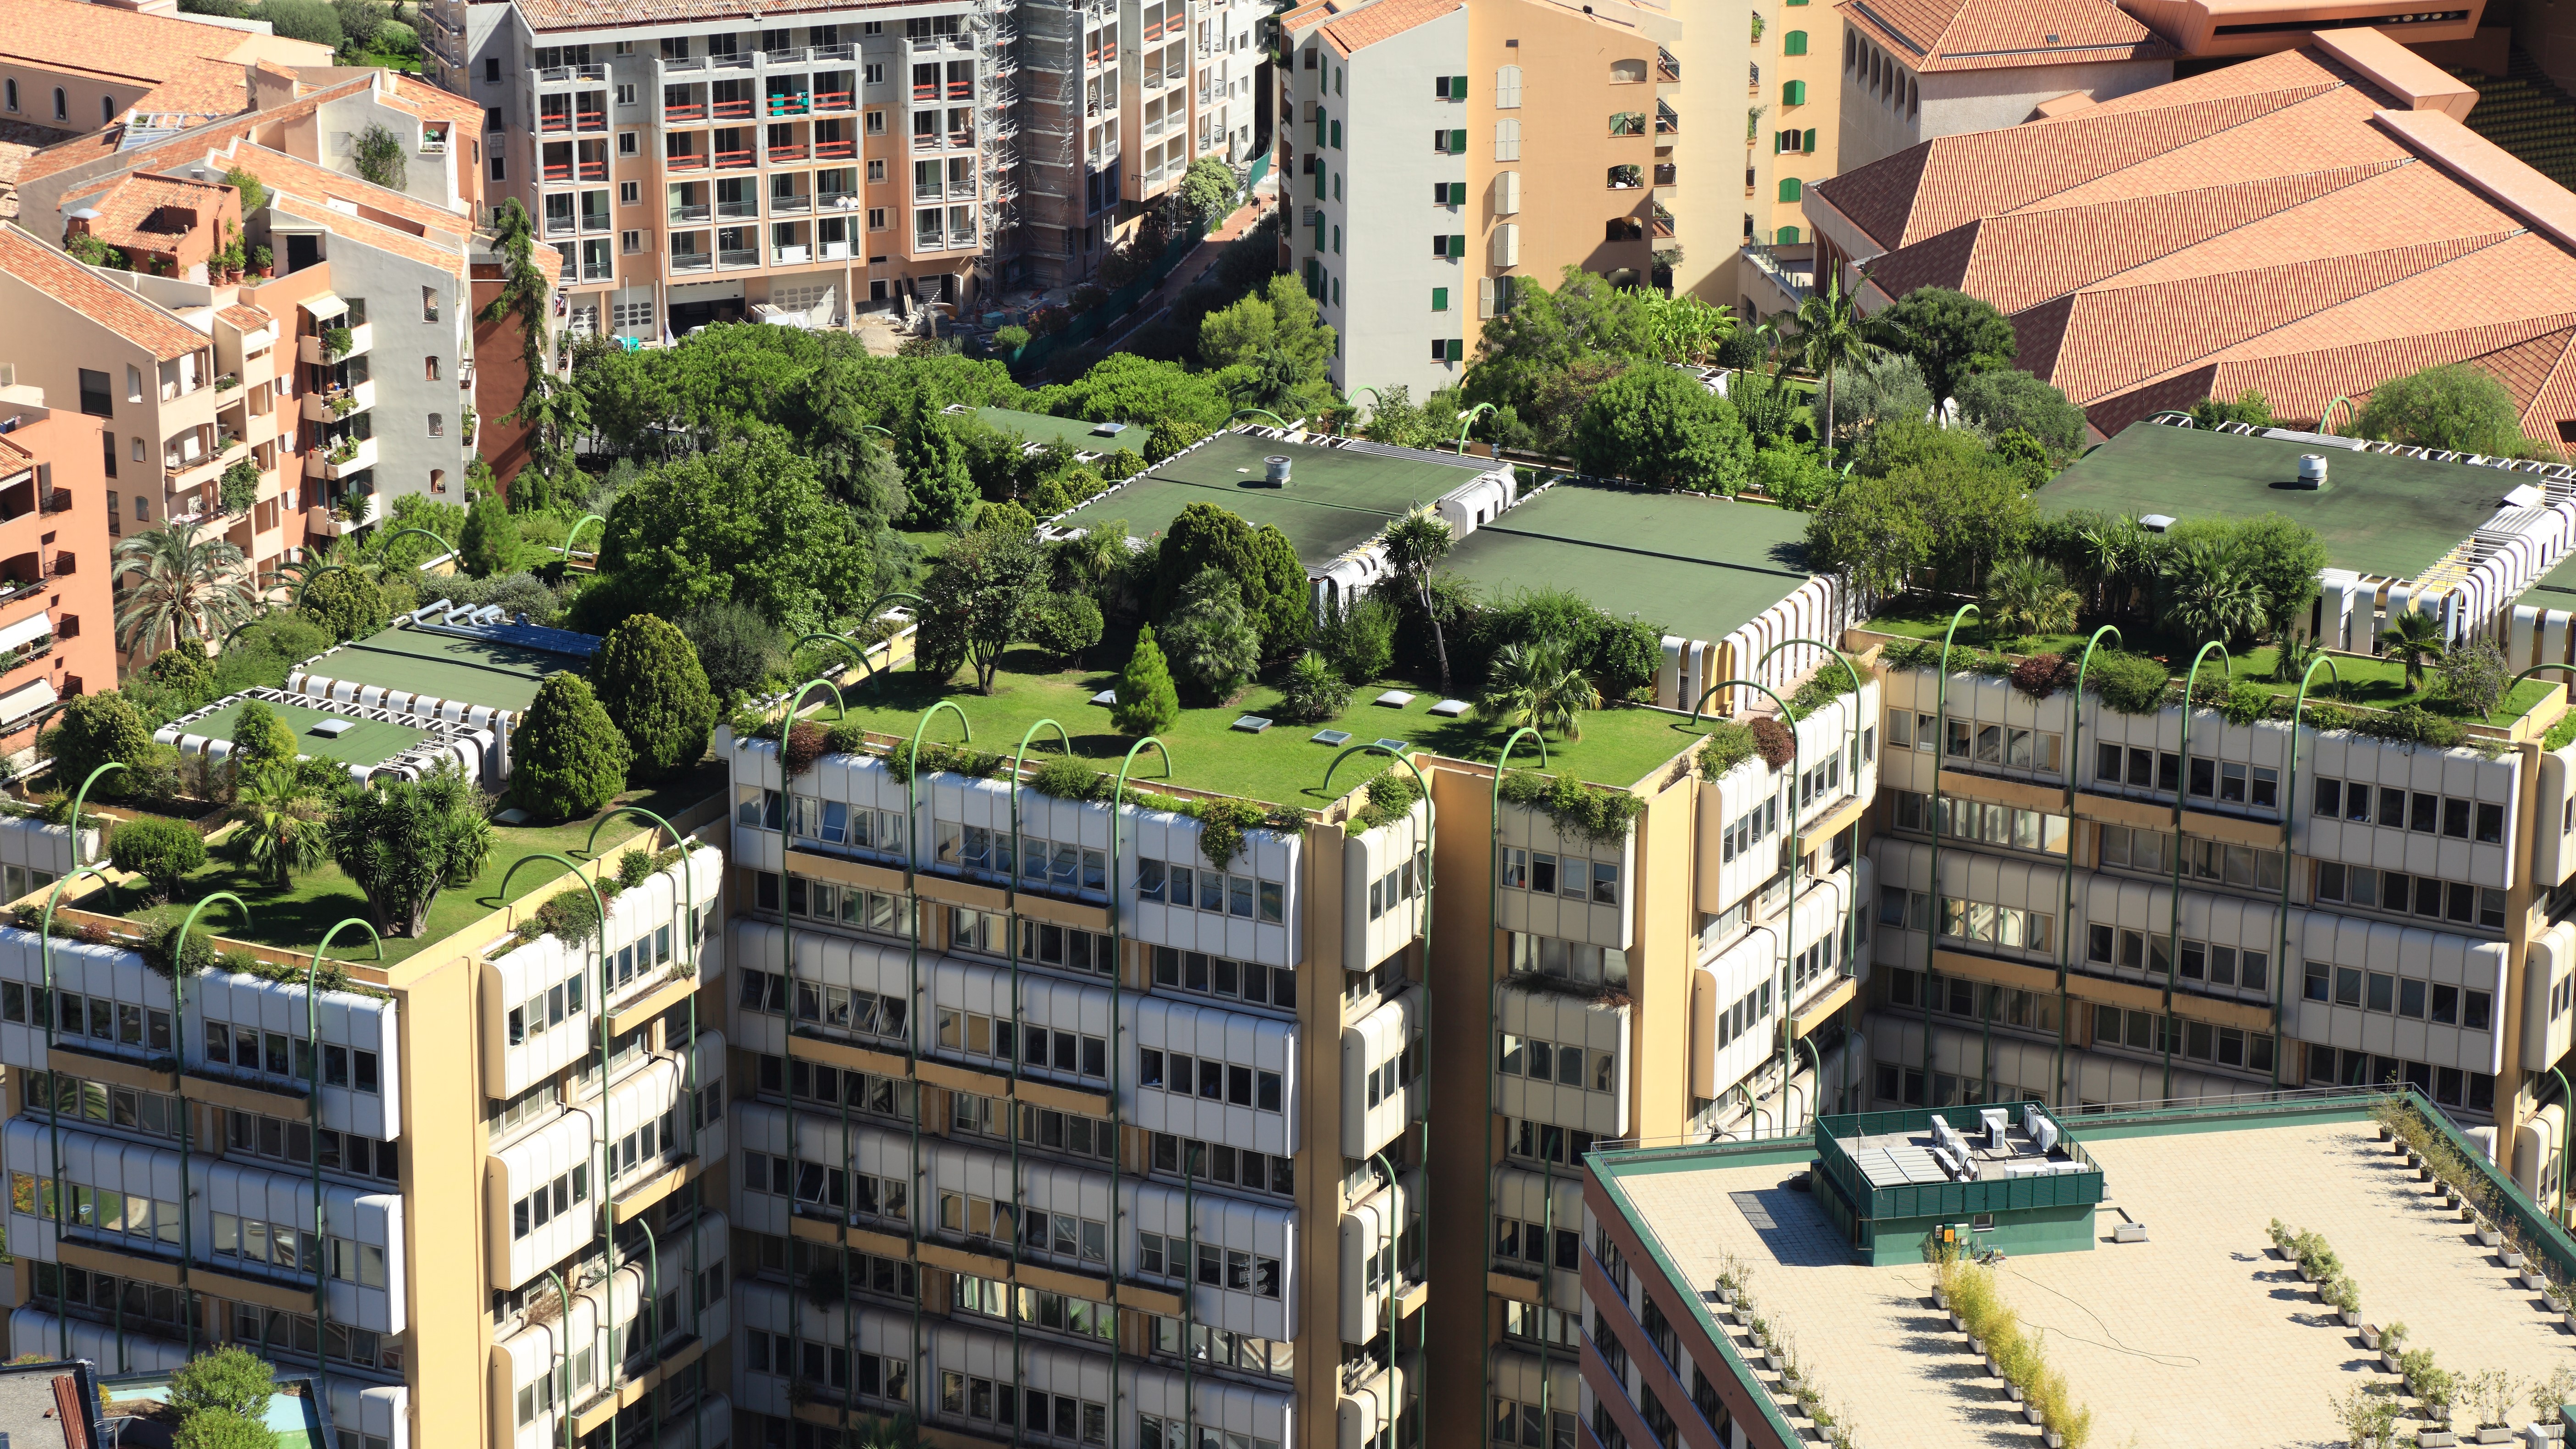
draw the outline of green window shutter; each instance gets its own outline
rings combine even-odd
[[[1323,200],[1326,195],[1326,171],[1320,167],[1312,174],[1314,199]]]
[[[1805,56],[1808,52],[1808,38],[1805,31],[1793,30],[1784,34],[1782,44],[1782,55],[1787,56]]]
[[[1463,361],[1463,338],[1453,338],[1448,340],[1448,353],[1447,360],[1453,363]]]
[[[1453,259],[1463,259],[1466,247],[1466,238],[1464,234],[1452,234],[1449,239],[1449,256]]]
[[[1779,227],[1776,236],[1776,245],[1795,245],[1800,243],[1802,239],[1800,228],[1793,225]]]
[[[1453,154],[1464,154],[1466,147],[1466,131],[1462,129],[1454,129],[1449,134],[1450,138],[1449,149]]]
[[[1332,252],[1337,255],[1342,252],[1342,229],[1335,224],[1332,228]]]
[[[1783,103],[1789,105],[1797,105],[1804,104],[1806,100],[1806,86],[1802,80],[1792,80],[1785,83],[1783,90]]]
[[[1331,123],[1331,149],[1342,149],[1342,124],[1337,120]]]
[[[1464,101],[1468,96],[1468,77],[1464,74],[1450,77],[1450,99]]]
[[[1444,287],[1432,288],[1432,298],[1431,309],[1436,312],[1444,312],[1448,310],[1448,289]]]
[[[1319,107],[1315,114],[1315,144],[1319,147],[1325,146],[1327,133],[1327,121],[1325,112]]]
[[[1467,203],[1467,184],[1462,181],[1450,183],[1452,204],[1462,206]]]
[[[1808,154],[1813,154],[1817,152],[1818,130],[1811,128],[1804,132],[1803,144],[1801,149]]]
[[[1781,178],[1778,184],[1778,200],[1783,203],[1799,202],[1802,195],[1802,183],[1797,177]]]

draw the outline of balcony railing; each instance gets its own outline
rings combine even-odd
[[[708,105],[702,101],[675,105],[666,103],[663,109],[663,119],[667,124],[686,124],[702,122],[708,119]]]
[[[424,133],[419,144],[419,153],[425,155],[444,155],[448,149],[448,139],[445,132]]]
[[[1658,100],[1655,129],[1657,135],[1670,135],[1677,134],[1680,128],[1680,118],[1671,106]]]
[[[668,220],[673,224],[696,222],[702,223],[710,219],[711,207],[707,203],[669,207]]]
[[[752,116],[754,103],[748,99],[716,101],[712,103],[711,114],[715,119],[748,119]]]
[[[771,95],[766,98],[766,115],[771,118],[802,116],[811,112],[812,98],[809,92],[784,95]]]
[[[852,111],[855,105],[853,92],[846,89],[813,92],[813,107],[816,112],[827,113]]]
[[[608,79],[608,67],[603,64],[545,68],[539,71],[538,79],[541,86],[577,82],[606,83]]]
[[[855,141],[845,139],[840,140],[816,142],[812,149],[816,160],[838,159],[852,159],[855,155]]]
[[[772,260],[774,265],[799,265],[808,264],[811,259],[810,247],[802,245],[778,246],[772,248]]]
[[[720,150],[713,153],[716,169],[741,169],[751,167],[754,163],[754,152],[748,148],[732,150]]]
[[[1662,238],[1671,237],[1676,234],[1674,216],[1668,209],[1660,205],[1656,205],[1653,210],[1649,231],[1655,237]]]
[[[759,252],[755,249],[726,249],[719,253],[720,265],[727,268],[750,267],[759,265]]]
[[[773,164],[806,161],[808,157],[809,147],[804,143],[780,146],[772,146],[768,148],[768,159]]]
[[[750,218],[759,216],[759,204],[755,199],[742,201],[724,201],[716,203],[715,211],[718,216],[730,218]]]
[[[770,199],[770,211],[774,215],[804,214],[811,211],[813,198],[809,195],[799,195],[785,196],[773,195]]]
[[[706,153],[691,151],[667,154],[665,160],[665,169],[674,171],[704,169],[707,162]]]
[[[1678,60],[1667,50],[1659,45],[1657,55],[1656,68],[1659,81],[1677,82],[1682,75]]]
[[[703,252],[673,252],[669,259],[670,269],[675,272],[690,272],[711,270],[715,263],[711,254]]]

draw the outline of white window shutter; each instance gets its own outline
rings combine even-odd
[[[1516,223],[1504,223],[1496,228],[1492,246],[1492,258],[1494,266],[1507,268],[1518,265],[1518,227]]]
[[[1495,188],[1495,208],[1498,215],[1513,215],[1520,211],[1521,175],[1515,170],[1497,172]]]
[[[1513,65],[1498,68],[1496,82],[1496,107],[1502,109],[1515,109],[1521,106],[1521,93],[1522,71],[1521,67]]]
[[[1483,318],[1491,318],[1495,313],[1496,281],[1491,277],[1481,277],[1478,283],[1478,317]]]
[[[1520,158],[1520,121],[1516,118],[1503,118],[1496,121],[1495,160],[1499,162],[1517,162]]]

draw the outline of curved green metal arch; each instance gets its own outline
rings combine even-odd
[[[128,766],[118,761],[109,761],[93,769],[76,792],[70,816],[71,845],[75,868],[82,864],[80,837],[80,819],[87,791],[101,777],[111,772],[128,770]]]
[[[844,636],[824,631],[806,633],[791,646],[790,655],[817,641],[837,645],[850,653],[865,672],[869,667],[869,662],[863,649],[854,641]]]
[[[1923,1019],[1921,1071],[1928,1102],[1933,1075],[1931,1061],[1933,1032],[1930,986],[1933,948],[1937,944],[1943,912],[1940,865],[1941,817],[1943,801],[1939,764],[1941,757],[1936,749],[1928,824],[1930,873],[1928,887],[1930,915],[1927,927],[1926,990],[1922,993]],[[1946,631],[1936,679],[1936,719],[1946,720],[1948,664],[1957,629],[1969,613],[1977,613],[1981,627],[1985,624],[1981,607],[1969,602],[1955,611]]]
[[[178,1043],[186,1041],[185,1000],[186,973],[180,968],[187,942],[198,918],[208,906],[220,901],[230,901],[246,924],[252,920],[251,911],[245,902],[231,892],[217,891],[202,899],[190,910],[173,940],[171,978],[174,996],[174,1038]],[[193,1225],[182,1220],[183,1259],[193,1259]],[[182,1169],[184,1175],[191,1145],[187,1141],[184,1123]],[[190,1290],[183,1278],[181,1292],[185,1302]],[[194,1328],[191,1322],[191,1343]]]
[[[389,553],[393,543],[406,536],[415,534],[429,538],[447,553],[454,553],[456,548],[433,531],[419,526],[408,526],[383,537],[378,546],[381,551]]]
[[[2355,407],[2352,399],[2347,395],[2338,395],[2331,399],[2321,413],[2318,425],[2318,431],[2324,434],[2333,435],[2331,426],[2337,405],[2343,406],[2347,414],[2347,426],[2351,422]]]
[[[1110,808],[1111,844],[1108,860],[1108,911],[1113,963],[1124,962],[1123,885],[1119,875],[1123,854],[1123,824],[1128,803],[1127,784],[1138,755],[1149,744],[1158,750],[1167,782],[1173,770],[1168,748],[1156,735],[1146,735],[1135,742],[1123,758]],[[1112,971],[1111,980],[1109,1105],[1112,1140],[1124,1140],[1123,1073],[1124,972]],[[1119,1316],[1120,1284],[1126,1276],[1119,1267],[1122,1234],[1112,1232],[1108,1265],[1112,1321]],[[1123,1339],[1112,1336],[1111,1423],[1121,1420],[1119,1381],[1123,1366]],[[1123,1155],[1111,1156],[1111,1203],[1120,1202],[1123,1191]],[[1195,1408],[1189,1407],[1188,1423],[1194,1434]],[[1194,1223],[1189,1238],[1195,1242]],[[1186,1171],[1185,1192],[1189,1191]]]
[[[2290,721],[2287,777],[2281,801],[2284,862],[2291,858],[2293,825],[2296,818],[2296,774],[2299,740],[2304,726],[2304,706],[2314,674],[2320,666],[2328,669],[2340,694],[2341,686],[2339,670],[2331,656],[2320,654],[2304,671]],[[2276,1091],[2283,1083],[2281,1035],[2285,992],[2279,988],[2287,983],[2276,979],[2273,1008],[2273,1080]],[[2290,907],[2289,872],[2285,867],[2280,898],[2278,943],[2273,959],[2276,973],[2286,971],[2288,924]],[[2576,1103],[2571,1103],[2571,1118],[2576,1118]]]
[[[59,1014],[54,1008],[54,912],[65,890],[84,875],[96,877],[103,885],[114,885],[106,870],[94,864],[77,864],[57,883],[47,898],[39,933],[42,984],[47,1005],[44,1024],[49,1070]],[[57,1243],[62,1239],[65,1223],[59,1112],[61,1095],[49,1076],[47,1102],[53,1181],[54,1230]],[[67,1298],[63,1275],[57,1273],[56,1310],[59,1356],[69,1359]],[[188,1267],[193,1257],[189,1244],[183,1242],[180,1293],[189,1294]],[[187,1113],[182,1113],[182,1170],[184,1175],[188,1158]],[[190,1357],[194,1358],[195,1334],[194,1314],[187,1314],[187,1345]],[[182,1214],[183,1239],[187,1233],[189,1216]],[[181,978],[173,971],[174,991]]]
[[[1845,669],[1852,688],[1853,705],[1847,732],[1846,758],[1856,786],[1860,767],[1858,745],[1862,714],[1862,680],[1855,664],[1838,648],[1814,639],[1801,637],[1778,641],[1755,660],[1755,671],[1783,649],[1800,645],[1823,650]],[[1793,1041],[1807,1045],[1816,1070],[1815,1093],[1820,1098],[1823,1084],[1820,1055],[1806,1038],[1793,1036]],[[1859,861],[1861,817],[1856,815],[1851,825],[1851,855],[1854,862]],[[1846,966],[1850,952],[1854,950],[1848,919],[1840,943]],[[1844,1053],[1845,1085],[1849,1086],[1849,1073],[1853,1052],[1847,1047]],[[1847,912],[1857,913],[1861,908],[1856,896],[1847,904]],[[1783,1016],[1794,1033],[1795,1017]],[[1821,1111],[1811,1103],[1810,1121]],[[1787,1002],[1788,983],[1783,983],[1783,1003]],[[1794,1057],[1788,1062],[1793,1076]]]
[[[565,542],[559,548],[559,557],[567,562],[571,554],[571,544],[576,541],[584,525],[595,521],[601,525],[603,536],[601,541],[604,548],[605,517],[594,513],[587,513],[576,520],[568,531]]]
[[[2057,1050],[2053,1070],[2050,1107],[2061,1106],[2064,1098],[2064,1068],[2068,1042],[2069,978],[2071,970],[2073,869],[2069,867],[2062,871],[2062,901],[2059,919],[2061,949],[2057,975],[2059,1017]],[[2106,633],[2124,647],[2124,636],[2115,625],[2102,625],[2094,631],[2079,662],[2076,684],[2069,708],[2069,745],[2066,763],[2065,814],[2070,823],[2074,818],[2074,799],[2076,791],[2076,761],[2079,757],[2084,704],[2084,685],[2092,656]]]
[[[550,862],[563,866],[593,898],[596,924],[591,936],[599,951],[600,971],[592,986],[595,1045],[603,1092],[607,1084],[608,1037],[609,1021],[605,943],[606,915],[604,901],[594,881],[582,876],[580,865],[561,853],[536,850],[513,862],[504,875],[496,893],[503,908],[509,906],[508,886],[520,869],[535,863]],[[594,1175],[600,1239],[603,1245],[612,1241],[613,1196],[605,1157],[608,1140],[604,1130],[594,1134],[598,1141],[599,1155],[589,1164]],[[572,1417],[567,1398],[562,1414],[567,1440]],[[617,1377],[622,1378],[622,1358],[614,1368]],[[568,1304],[564,1322],[569,1323]]]
[[[1250,415],[1257,415],[1269,418],[1281,428],[1291,431],[1297,430],[1297,425],[1289,422],[1277,414],[1266,409],[1254,407],[1246,407],[1234,411],[1227,420],[1228,424],[1243,416]]]
[[[1461,428],[1457,440],[1456,454],[1463,457],[1468,436],[1477,417],[1496,410],[1496,405],[1490,402],[1482,402],[1467,410],[1461,418]]]
[[[2552,671],[2566,671],[2570,676],[2570,693],[2576,693],[2576,664],[2562,663],[2544,663],[2528,668],[2513,676],[2506,691],[2507,695],[2523,681],[2537,674]]]
[[[323,936],[307,966],[308,1053],[307,1074],[309,1128],[314,1142],[320,1142],[320,1046],[318,1028],[318,972],[324,953],[342,930],[353,925],[365,930],[373,941],[377,961],[383,960],[382,939],[370,922],[352,916],[335,923]],[[313,1153],[311,1188],[313,1199],[312,1231],[316,1242],[328,1242],[319,1151]],[[327,1274],[317,1272],[314,1290],[314,1307],[318,1332],[327,1332]],[[327,1403],[328,1376],[327,1355],[318,1355],[317,1370],[323,1401]]]
[[[687,867],[686,846],[690,837],[683,835],[664,817],[639,805],[625,804],[612,807],[596,819],[581,853],[597,860],[596,843],[600,833],[609,822],[621,816],[632,815],[648,820],[669,836],[674,847],[682,851],[681,869],[677,873],[681,903],[689,924],[683,944],[683,960],[694,972],[697,935],[695,927],[694,890]],[[693,1068],[693,1056],[688,1064]]]
[[[1803,775],[1802,750],[1787,701],[1770,687],[1749,679],[1732,678],[1711,684],[1702,693],[1692,713],[1695,720],[1708,697],[1723,688],[1748,686],[1768,696],[1780,710],[1780,717],[1789,732],[1792,746],[1791,774],[1793,782]],[[1802,855],[1798,809],[1794,804],[1787,813],[1791,846],[1786,907],[1793,921],[1798,896],[1797,885],[1798,866]],[[1781,1040],[1784,1057],[1784,1094],[1782,1130],[1787,1131],[1785,1083],[1793,1062],[1794,1019],[1784,997],[1781,1014]],[[1785,984],[1791,972],[1788,931],[1775,932],[1779,945],[1781,979]],[[1796,797],[1792,783],[1792,801]]]
[[[2162,1013],[2168,1022],[2163,1028],[2163,1073],[2161,1098],[2171,1099],[2173,1032],[2170,1027],[2175,976],[2179,960],[2179,922],[2182,891],[2183,820],[2190,783],[2189,739],[2198,672],[2210,652],[2215,649],[2231,672],[2234,660],[2222,641],[2212,640],[2200,646],[2186,680],[2186,686],[2182,701],[2179,746],[2180,765],[2173,810],[2173,838],[2174,866],[2170,907],[2169,941],[2162,1000]],[[2279,1057],[2276,1033],[2276,1065]]]
[[[780,743],[782,747],[782,759],[786,735],[793,727],[801,713],[803,699],[810,690],[819,687],[829,692],[836,707],[836,720],[846,719],[846,704],[838,687],[826,679],[816,678],[802,685],[791,695],[790,704],[780,720]]]
[[[928,610],[929,604],[921,595],[905,590],[886,590],[872,599],[861,616],[860,627],[870,627],[874,625],[883,605],[890,600],[901,599],[910,602],[919,610]],[[862,683],[872,682],[876,671],[871,660],[866,657],[869,649],[861,647],[861,661],[866,670]],[[886,643],[889,653],[888,673],[893,667],[890,638]],[[916,673],[919,669],[918,654],[916,650]]]
[[[1529,726],[1515,727],[1499,752],[1489,788],[1489,880],[1499,882],[1500,837],[1499,786],[1508,769],[1509,756],[1524,736],[1539,747],[1542,769],[1549,763],[1544,734]],[[1495,1028],[1496,942],[1500,933],[1498,892],[1489,890],[1485,1007],[1488,1013],[1488,1109],[1496,1110],[1494,1082],[1500,1080],[1500,1036]],[[1489,1156],[1484,1162],[1485,1222],[1495,1217],[1496,1187],[1500,1165]],[[1490,1293],[1481,1299],[1479,1342],[1493,1344]],[[1543,1416],[1550,1412],[1548,1377],[1544,1371],[1547,1347],[1542,1337],[1540,1344],[1542,1367],[1540,1381]],[[1495,1348],[1489,1345],[1483,1357],[1487,1395],[1491,1395],[1494,1378]],[[1542,1175],[1552,1185],[1551,1165],[1542,1163]],[[1552,1189],[1545,1200],[1552,1206]]]

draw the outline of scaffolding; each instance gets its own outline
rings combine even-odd
[[[1089,120],[1085,105],[1086,34],[1107,21],[1110,13],[1100,2],[1073,4],[1052,0],[1026,0],[1017,7],[1020,67],[1014,87],[1020,114],[1014,145],[1018,173],[1015,207],[1023,237],[1023,252],[1037,272],[1040,286],[1070,281],[1077,267],[1073,238],[1089,218],[1085,195],[1085,141]],[[1105,99],[1107,113],[1115,115],[1115,97]]]

